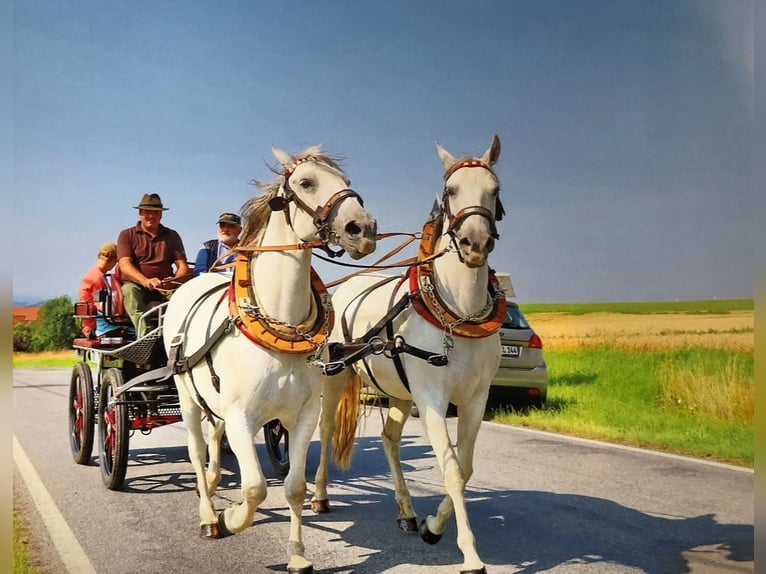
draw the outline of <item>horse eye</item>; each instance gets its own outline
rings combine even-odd
[[[445,191],[446,195],[450,196],[454,196],[456,192],[456,189],[453,187],[449,186],[445,188]]]
[[[312,180],[308,179],[309,178],[300,179],[299,186],[304,189],[308,189],[311,188],[313,184]]]

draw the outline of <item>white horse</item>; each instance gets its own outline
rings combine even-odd
[[[475,573],[487,572],[478,554],[466,511],[464,492],[473,471],[473,451],[484,412],[490,384],[500,361],[499,328],[506,314],[505,297],[488,265],[488,257],[498,236],[495,223],[502,215],[498,180],[492,168],[501,153],[497,135],[482,158],[454,157],[437,143],[438,153],[446,169],[443,198],[424,228],[418,261],[403,277],[389,277],[379,274],[360,274],[343,283],[332,297],[336,313],[343,314],[347,329],[338,320],[331,339],[338,343],[336,359],[351,365],[339,375],[324,380],[320,425],[321,455],[312,507],[316,513],[330,511],[327,489],[330,443],[333,439],[335,460],[344,469],[350,462],[358,414],[360,378],[389,397],[389,411],[381,437],[391,471],[399,513],[398,524],[403,530],[418,530],[415,513],[400,463],[400,440],[413,400],[442,472],[447,494],[435,515],[429,515],[420,525],[421,538],[432,544],[439,540],[454,510],[457,523],[457,543],[465,558],[460,572]],[[450,402],[458,407],[458,428],[456,448],[452,446],[445,418]]]
[[[171,298],[164,319],[164,340],[170,363],[174,365],[183,420],[188,428],[188,446],[199,493],[200,537],[219,538],[251,527],[254,514],[267,495],[267,484],[254,448],[253,435],[268,422],[277,418],[289,431],[290,470],[283,483],[290,510],[287,572],[313,573],[312,563],[305,558],[302,537],[302,509],[306,496],[306,454],[319,417],[322,373],[320,356],[333,324],[331,299],[311,267],[311,247],[321,247],[336,255],[327,244],[341,246],[354,260],[375,251],[377,226],[337,163],[316,146],[294,157],[274,147],[273,152],[281,166],[276,183],[263,187],[266,193],[247,202],[242,209],[244,228],[233,280],[216,273],[203,274],[180,287]],[[211,498],[221,478],[220,441],[224,428],[240,469],[242,502],[216,514]],[[210,434],[210,464],[205,471],[206,446],[202,425],[203,414],[212,422]]]

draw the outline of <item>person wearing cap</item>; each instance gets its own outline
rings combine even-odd
[[[118,328],[104,320],[102,304],[98,299],[98,292],[109,289],[107,282],[107,273],[113,269],[117,262],[117,246],[113,243],[106,243],[99,248],[97,263],[82,279],[79,291],[79,301],[87,303],[91,313],[97,315],[96,319],[90,318],[82,319],[82,332],[85,337],[93,339],[104,335]]]
[[[226,266],[236,262],[236,255],[231,251],[238,243],[240,234],[242,229],[240,216],[232,213],[222,213],[218,219],[218,237],[204,242],[197,254],[194,266],[194,276],[213,270],[218,272],[231,273],[232,269]]]
[[[147,325],[139,327],[139,320],[142,314],[148,310],[153,302],[165,302],[170,292],[191,276],[182,239],[176,231],[161,224],[162,214],[166,210],[159,195],[154,193],[144,195],[137,206],[139,219],[136,225],[121,231],[117,243],[117,254],[122,284],[125,310],[136,328],[138,335],[142,336],[147,330]]]

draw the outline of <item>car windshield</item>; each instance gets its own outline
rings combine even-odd
[[[530,328],[528,322],[519,308],[509,304],[507,308],[507,315],[503,327],[507,328],[524,329]]]

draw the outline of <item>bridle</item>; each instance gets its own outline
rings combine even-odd
[[[476,215],[483,217],[488,221],[491,238],[495,240],[499,239],[496,222],[501,220],[505,212],[498,193],[496,200],[494,214],[488,209],[482,206],[470,206],[462,209],[453,215],[449,201],[449,194],[445,183],[458,169],[479,167],[487,170],[497,179],[495,172],[490,165],[479,159],[468,159],[456,163],[447,170],[444,176],[445,186],[442,198],[442,217],[450,222],[445,232],[449,237],[462,263],[463,259],[458,244],[457,234],[462,224],[468,217]]]
[[[305,203],[291,187],[289,181],[297,166],[303,163],[317,160],[310,156],[298,160],[286,167],[282,175],[284,181],[282,187],[283,195],[277,196],[269,200],[268,204],[272,211],[283,211],[288,226],[294,231],[288,207],[290,203],[294,202],[298,209],[311,216],[313,224],[322,243],[320,247],[332,257],[338,257],[345,253],[343,249],[332,251],[328,244],[332,241],[336,241],[337,237],[330,227],[329,219],[341,202],[349,198],[356,198],[363,208],[364,202],[360,195],[350,188],[345,188],[332,195],[325,204],[314,209]]]

